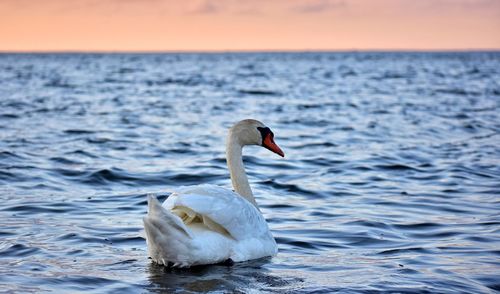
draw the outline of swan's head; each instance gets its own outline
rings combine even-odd
[[[237,123],[230,129],[229,133],[229,137],[237,142],[242,146],[249,145],[258,145],[263,147],[283,157],[284,157],[284,152],[280,148],[274,141],[274,135],[272,131],[266,126],[261,122],[256,120],[250,119],[246,119]]]

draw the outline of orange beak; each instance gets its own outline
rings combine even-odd
[[[276,143],[274,142],[273,137],[270,132],[269,135],[268,133],[263,141],[263,147],[283,157],[285,156],[284,153]]]

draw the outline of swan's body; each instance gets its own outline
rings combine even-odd
[[[144,218],[144,222],[149,254],[156,263],[184,267],[195,265],[219,263],[229,259],[236,262],[270,256],[274,256],[277,252],[277,246],[265,220],[259,210],[254,198],[245,173],[242,158],[242,147],[246,145],[261,145],[283,156],[283,152],[274,142],[272,132],[261,123],[254,120],[244,120],[232,127],[229,132],[226,149],[227,160],[233,186],[236,192],[220,187],[212,185],[205,185],[182,187],[167,198],[162,206],[154,196],[148,196],[148,215]]]
[[[161,205],[156,198],[149,196],[149,212],[144,221],[148,239],[149,253],[153,260],[158,263],[168,265],[169,262],[177,266],[186,266],[217,263],[231,259],[235,262],[275,255],[277,251],[276,243],[268,228],[266,221],[258,210],[250,203],[232,191],[214,185],[202,185],[182,188],[172,195]]]

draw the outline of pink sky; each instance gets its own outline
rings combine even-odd
[[[163,51],[288,50],[356,50],[385,49],[429,50],[464,49],[500,49],[500,0],[273,0],[250,0],[246,1],[228,0],[211,1],[205,0],[0,0],[0,51]]]

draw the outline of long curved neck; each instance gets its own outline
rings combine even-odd
[[[242,157],[242,146],[234,136],[230,133],[228,137],[226,148],[226,157],[228,168],[229,168],[230,176],[234,190],[240,195],[246,199],[256,207],[258,208],[258,206],[253,195],[244,167]]]

